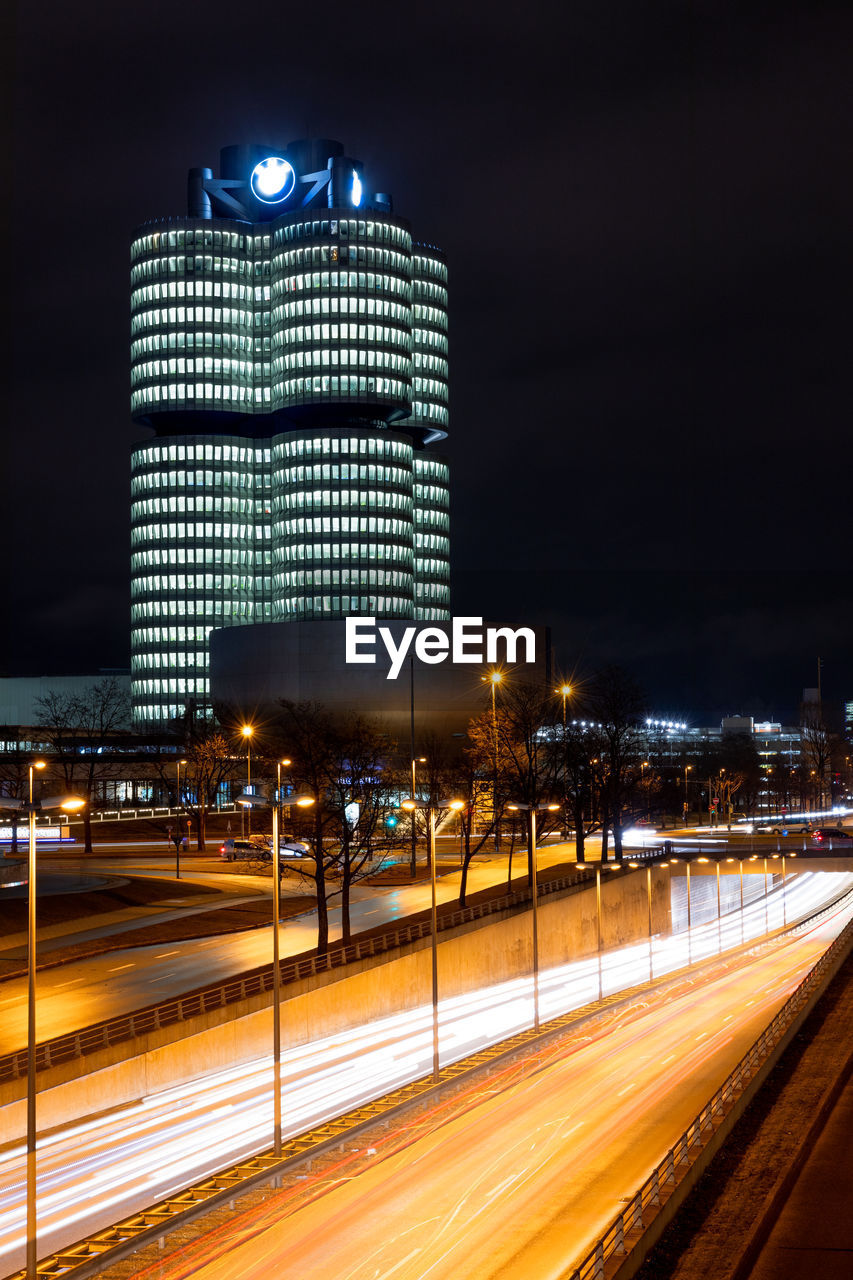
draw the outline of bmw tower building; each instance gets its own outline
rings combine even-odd
[[[148,221],[136,232],[131,249],[131,402],[133,419],[154,433],[133,447],[131,526],[132,689],[135,723],[150,729],[210,705],[210,635],[217,629],[263,624],[337,622],[356,614],[396,620],[443,620],[449,617],[449,484],[447,460],[431,448],[448,429],[447,271],[441,250],[413,240],[408,222],[394,214],[390,197],[365,191],[361,163],[346,156],[340,142],[316,139],[281,147],[231,146],[221,152],[219,178],[208,167],[189,170],[187,214]]]

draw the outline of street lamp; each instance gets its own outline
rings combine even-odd
[[[251,795],[251,739],[254,732],[253,726],[248,724],[243,724],[241,731],[242,736],[246,742],[247,752],[247,778],[246,793]],[[246,836],[251,837],[251,806],[246,806]],[[241,816],[241,831],[242,829],[242,814]]]
[[[689,808],[688,787],[688,773],[693,770],[693,766],[689,764],[685,764],[684,769],[684,801],[683,814],[685,828],[687,823]]]
[[[568,818],[568,765],[566,741],[567,713],[567,700],[572,692],[572,686],[565,682],[555,691],[562,697],[562,735],[564,751],[564,772],[563,787],[564,809],[564,826],[563,837],[567,840],[569,827]]]
[[[280,1016],[280,959],[279,936],[280,906],[280,857],[279,834],[279,803],[272,803],[273,879],[273,1044],[274,1066],[274,1156],[281,1157],[281,1039]],[[267,807],[269,803],[264,795],[244,793],[236,799],[249,813],[252,807]],[[293,802],[300,807],[311,807],[315,802],[315,796],[305,793],[294,798]],[[291,761],[282,761],[286,766]]]
[[[481,677],[482,681],[490,684],[491,694],[491,705],[493,740],[494,768],[493,783],[493,803],[495,846],[495,851],[499,853],[500,843],[500,835],[497,798],[498,786],[498,739],[496,713],[496,689],[503,679],[502,673],[494,668],[488,676]]]
[[[180,854],[181,832],[180,828],[181,818],[181,804],[180,773],[181,767],[187,765],[187,760],[183,759],[176,762],[176,826],[177,830],[176,849],[176,879],[180,879]]]
[[[27,982],[27,1041],[26,1186],[27,1223],[26,1232],[26,1280],[36,1280],[37,1266],[37,1191],[36,1150],[37,1137],[36,1110],[36,895],[37,888],[36,847],[36,817],[39,812],[58,808],[66,812],[77,812],[85,806],[85,799],[71,795],[47,797],[34,801],[34,771],[44,769],[47,765],[42,759],[30,763],[28,770],[28,802],[6,796],[2,801],[2,807],[13,811],[16,827],[18,813],[25,812],[28,817],[28,911],[27,947],[28,957]]]
[[[419,809],[428,811],[431,896],[432,1003],[433,1023],[433,1082],[439,1082],[438,988],[437,941],[436,874],[436,838],[435,815],[436,808],[446,808],[457,812],[465,807],[463,800],[449,800],[433,805],[431,801],[423,801],[412,797],[401,800],[401,807],[412,814]]]
[[[557,811],[560,805],[550,803],[531,804],[519,802],[508,804],[508,809],[515,811],[526,811],[528,816],[528,828],[532,878],[532,938],[533,960],[534,1010],[534,1029],[538,1032],[540,1023],[539,1014],[539,961],[538,938],[538,874],[536,840],[536,812],[541,811]]]
[[[277,779],[276,802],[276,808],[279,819],[279,826],[281,826],[281,812],[282,808],[281,791],[281,771],[282,767],[289,768],[292,763],[291,758],[283,758],[277,762]]]
[[[414,811],[412,812],[411,821],[411,866],[410,868],[412,879],[416,877],[416,843],[417,837],[415,817]],[[411,762],[412,786],[411,793],[413,798],[416,794],[416,763],[426,763],[426,757],[420,757],[416,758],[413,756]]]

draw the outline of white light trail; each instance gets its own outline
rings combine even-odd
[[[40,1255],[68,1244],[215,1171],[272,1145],[272,1065],[270,1057],[213,1073],[41,1138],[38,1149]],[[737,911],[670,936],[659,936],[547,970],[540,974],[541,1015],[544,1021],[649,979],[650,965],[655,979],[760,937],[815,911],[853,886],[853,874],[800,872],[786,881],[784,905],[781,886]],[[429,1072],[431,1061],[431,1006],[426,1006],[287,1050],[282,1054],[283,1136],[300,1133]],[[445,1065],[532,1025],[532,979],[519,978],[440,1002],[441,1058]],[[25,1148],[22,1142],[6,1150],[0,1160],[0,1274],[24,1265]],[[853,912],[852,906],[839,915],[838,931]]]

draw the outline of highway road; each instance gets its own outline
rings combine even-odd
[[[244,1156],[270,1146],[272,1125],[271,1060],[266,1059],[198,1080],[39,1139],[39,1213],[44,1253],[139,1209]],[[428,1072],[431,1061],[431,1010],[428,1006],[283,1053],[284,1133],[297,1133]],[[649,978],[650,957],[655,976],[762,934],[782,923],[781,892],[775,891],[766,906],[762,900],[717,921],[693,928],[690,935],[656,939],[651,956],[648,944],[637,944],[597,957],[550,970],[542,976],[542,1013],[547,1018]],[[532,1024],[531,980],[516,980],[440,1003],[442,1062],[454,1060]],[[0,1154],[0,1275],[22,1263],[24,1149],[18,1145]],[[746,1030],[757,1025],[745,1015],[755,1006],[758,1021],[785,987],[778,973],[766,996],[763,969],[749,979],[750,958],[723,960],[722,976],[740,974],[737,1000]],[[790,920],[853,885],[853,875],[802,875],[789,885],[785,912]],[[779,971],[792,979],[843,922],[842,915],[818,933],[772,944],[770,954],[784,957]],[[703,1012],[704,982],[688,976],[681,986],[703,1028],[696,1041],[701,1061],[718,1043]],[[632,1025],[643,1009],[673,1004],[672,997],[649,995],[631,1016],[619,1014],[612,1026]],[[676,1035],[670,1050],[671,1078],[686,1053]],[[619,1070],[622,1047],[611,1055]],[[339,1275],[331,1265],[325,1276]],[[629,1110],[624,1123],[635,1123]],[[635,1087],[627,1083],[624,1097]]]
[[[300,1280],[518,1280],[558,1280],[596,1238],[721,1083],[851,913],[850,908],[805,935],[768,948],[759,959],[745,959],[720,970],[713,979],[634,1006],[615,1016],[606,1032],[573,1036],[525,1077],[495,1091],[494,1082],[455,1107],[436,1110],[431,1131],[417,1135],[401,1130],[387,1136],[363,1173],[341,1168],[314,1176],[298,1191],[288,1189],[182,1250],[175,1259],[136,1274],[170,1280],[192,1274],[198,1280],[266,1280],[269,1275],[299,1274]]]

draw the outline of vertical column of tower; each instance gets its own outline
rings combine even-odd
[[[416,451],[414,455],[413,487],[414,557],[414,617],[419,620],[443,620],[450,616],[449,464],[443,456],[426,451]]]
[[[412,254],[412,407],[404,425],[417,429],[423,440],[440,439],[447,435],[449,423],[448,364],[448,274],[443,252],[432,246],[414,243]]]
[[[175,429],[174,416],[186,413],[250,413],[270,408],[254,395],[254,327],[253,240],[248,224],[222,219],[175,218],[144,224],[131,246],[131,407],[133,418],[165,433]]]
[[[161,437],[135,447],[132,454],[131,509],[131,652],[134,716],[138,721],[161,722],[180,716],[187,704],[205,705],[208,695],[208,637],[212,628],[255,621],[258,504],[268,500],[269,486],[264,484],[265,451],[253,441],[238,437],[193,435]]]
[[[410,426],[417,439],[424,443],[443,438],[449,428],[447,270],[443,254],[433,246],[418,243],[413,246],[412,271],[412,411],[404,426]],[[423,620],[440,620],[448,617],[450,608],[449,465],[445,457],[420,449],[414,454],[415,618]]]
[[[394,618],[412,618],[413,583],[412,446],[409,438],[394,431],[328,427],[323,433],[296,430],[276,437],[273,443],[273,478],[274,620],[332,619],[359,613]]]
[[[186,217],[145,224],[131,248],[131,391],[133,418],[155,428],[157,439],[132,451],[131,657],[134,716],[137,722],[156,723],[174,719],[188,704],[208,705],[208,637],[212,628],[269,619],[271,582],[270,443],[227,433],[270,411],[270,313],[269,232],[240,221]]]
[[[346,210],[328,209],[325,216],[290,215],[275,224],[272,241],[272,306],[273,408],[284,411],[295,420],[332,423],[336,419],[389,422],[408,413],[411,393],[411,235],[403,221],[379,215],[348,217]]]

